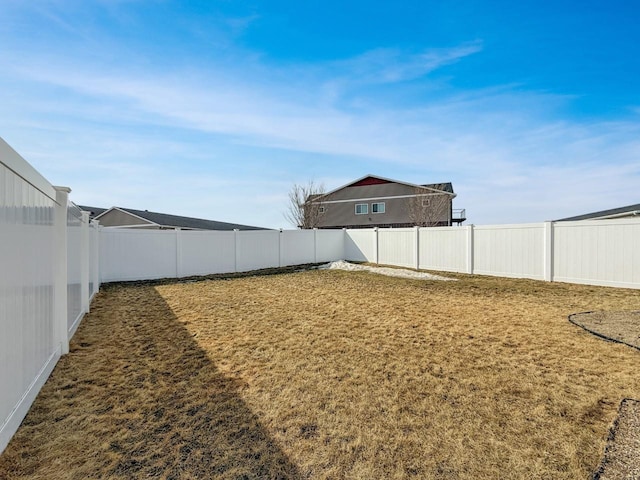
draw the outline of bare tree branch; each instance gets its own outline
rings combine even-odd
[[[447,225],[450,223],[449,214],[450,202],[449,195],[442,193],[425,194],[425,190],[421,189],[416,189],[414,197],[410,199],[409,206],[409,216],[410,222],[417,226],[425,227],[429,227]]]
[[[284,215],[287,221],[298,228],[307,229],[319,227],[320,220],[325,211],[322,202],[314,200],[319,196],[324,195],[325,191],[323,184],[316,184],[310,180],[306,185],[294,184],[288,194],[289,200],[288,208]]]

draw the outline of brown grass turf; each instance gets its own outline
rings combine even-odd
[[[0,478],[413,478],[545,478],[564,479],[587,478],[597,467],[621,398],[640,398],[640,352],[625,346],[602,341],[567,321],[568,314],[591,310],[639,310],[640,291],[460,275],[458,282],[416,281],[352,272],[316,271],[294,274],[147,286],[105,286],[72,342],[72,353],[61,360],[15,437],[0,458]]]

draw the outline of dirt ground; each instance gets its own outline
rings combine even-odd
[[[598,468],[622,398],[640,398],[640,352],[625,345],[605,341],[567,321],[569,314],[587,311],[640,310],[640,291],[460,275],[457,282],[419,281],[379,276],[367,273],[324,270],[269,276],[151,285],[104,285],[73,340],[70,354],[60,361],[13,440],[0,458],[0,478],[22,479],[147,478],[305,478],[562,479],[589,478]]]

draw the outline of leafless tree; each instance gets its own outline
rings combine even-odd
[[[289,201],[288,208],[284,215],[289,222],[299,228],[306,229],[315,228],[319,226],[320,220],[324,213],[324,207],[321,201],[317,200],[320,196],[324,195],[325,191],[323,184],[316,184],[310,180],[306,185],[294,184],[289,192]]]
[[[450,206],[450,196],[445,193],[425,193],[425,189],[416,189],[415,196],[409,201],[409,216],[411,223],[417,226],[426,227],[440,226],[449,224]]]

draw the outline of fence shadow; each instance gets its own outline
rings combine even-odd
[[[70,354],[61,360],[11,443],[0,459],[0,478],[11,472],[10,478],[37,476],[67,478],[259,478],[269,479],[300,478],[299,471],[278,446],[239,394],[243,384],[222,374],[152,286],[106,286],[93,303],[91,314],[86,317],[73,340]]]

